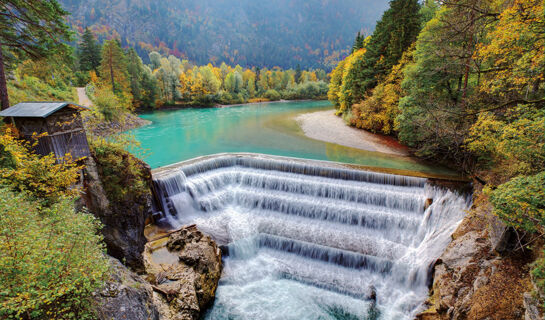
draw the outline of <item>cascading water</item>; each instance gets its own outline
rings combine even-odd
[[[469,205],[468,200],[448,190],[430,186],[426,179],[348,169],[332,163],[265,156],[236,156],[224,155],[162,168],[153,173],[160,212],[155,219],[172,227],[194,223],[224,247],[224,270],[214,305],[207,315],[207,319],[412,319],[426,298],[431,267],[446,246]]]

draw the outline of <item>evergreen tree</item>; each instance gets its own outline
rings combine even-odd
[[[363,48],[364,46],[364,44],[365,36],[360,33],[359,31],[354,42],[351,53],[353,53],[353,52]]]
[[[102,56],[101,63],[99,67],[99,72],[103,83],[111,87],[114,94],[120,94],[128,91],[130,84],[129,76],[127,70],[127,63],[125,55],[118,41],[114,39],[105,41],[102,51]]]
[[[297,64],[295,71],[295,79],[296,83],[299,83],[300,81],[300,77],[301,79],[302,72],[300,64]]]
[[[101,49],[100,45],[96,40],[89,28],[86,28],[81,41],[79,44],[78,56],[79,60],[79,67],[81,71],[87,72],[92,70],[97,71],[101,61]]]
[[[369,42],[366,46],[367,51],[361,60],[357,62],[356,69],[360,70],[356,80],[359,86],[358,90],[362,90],[366,92],[376,86],[379,80],[385,77],[390,71],[399,61],[403,53],[415,40],[421,28],[420,6],[417,0],[392,0],[389,8],[378,22]]]
[[[21,0],[2,0],[0,3],[0,104],[2,109],[9,108],[9,102],[5,72],[6,62],[7,57],[13,55],[20,58],[27,56],[34,58],[45,57],[60,51],[65,52],[69,52],[69,47],[63,42],[71,40],[71,32],[64,21],[64,16],[68,14],[56,0],[27,1]]]
[[[144,67],[142,62],[140,58],[136,52],[134,48],[130,48],[127,53],[127,61],[128,59],[127,70],[129,75],[131,92],[133,97],[133,105],[139,105],[142,99],[142,82],[144,74]]]

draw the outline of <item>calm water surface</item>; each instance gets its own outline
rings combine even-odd
[[[443,168],[426,165],[411,158],[366,151],[311,139],[306,137],[295,120],[298,114],[329,109],[334,110],[328,101],[304,101],[302,102],[285,102],[258,104],[250,104],[236,107],[170,110],[160,111],[140,115],[145,119],[150,120],[153,124],[131,131],[145,150],[144,160],[154,168],[205,155],[226,152],[251,152],[349,163],[367,166],[452,176],[457,174]]]

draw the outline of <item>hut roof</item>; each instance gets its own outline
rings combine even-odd
[[[78,109],[89,110],[89,108],[74,103],[68,102],[57,102],[45,101],[39,102],[25,102],[19,103],[11,107],[0,112],[0,116],[5,117],[38,117],[45,118],[61,109],[62,109],[68,106],[72,108]]]

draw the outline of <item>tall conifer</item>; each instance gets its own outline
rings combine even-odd
[[[398,63],[404,51],[415,41],[417,36],[421,29],[420,6],[417,0],[392,0],[389,8],[378,22],[369,42],[366,47],[366,52],[362,60],[358,61],[356,68],[360,70],[357,81],[361,90],[366,92],[376,86],[379,80],[383,78],[389,73],[393,66]]]
[[[79,60],[79,64],[80,70],[85,72],[93,70],[97,71],[101,61],[101,51],[100,44],[96,40],[89,28],[86,28],[82,36],[82,40],[79,44],[78,56]]]
[[[127,62],[123,51],[118,41],[114,39],[112,40],[104,41],[104,47],[103,45],[101,63],[99,67],[99,72],[102,80],[105,84],[110,85],[114,93],[117,94],[123,92],[127,92],[130,86],[130,82],[127,70]]]

